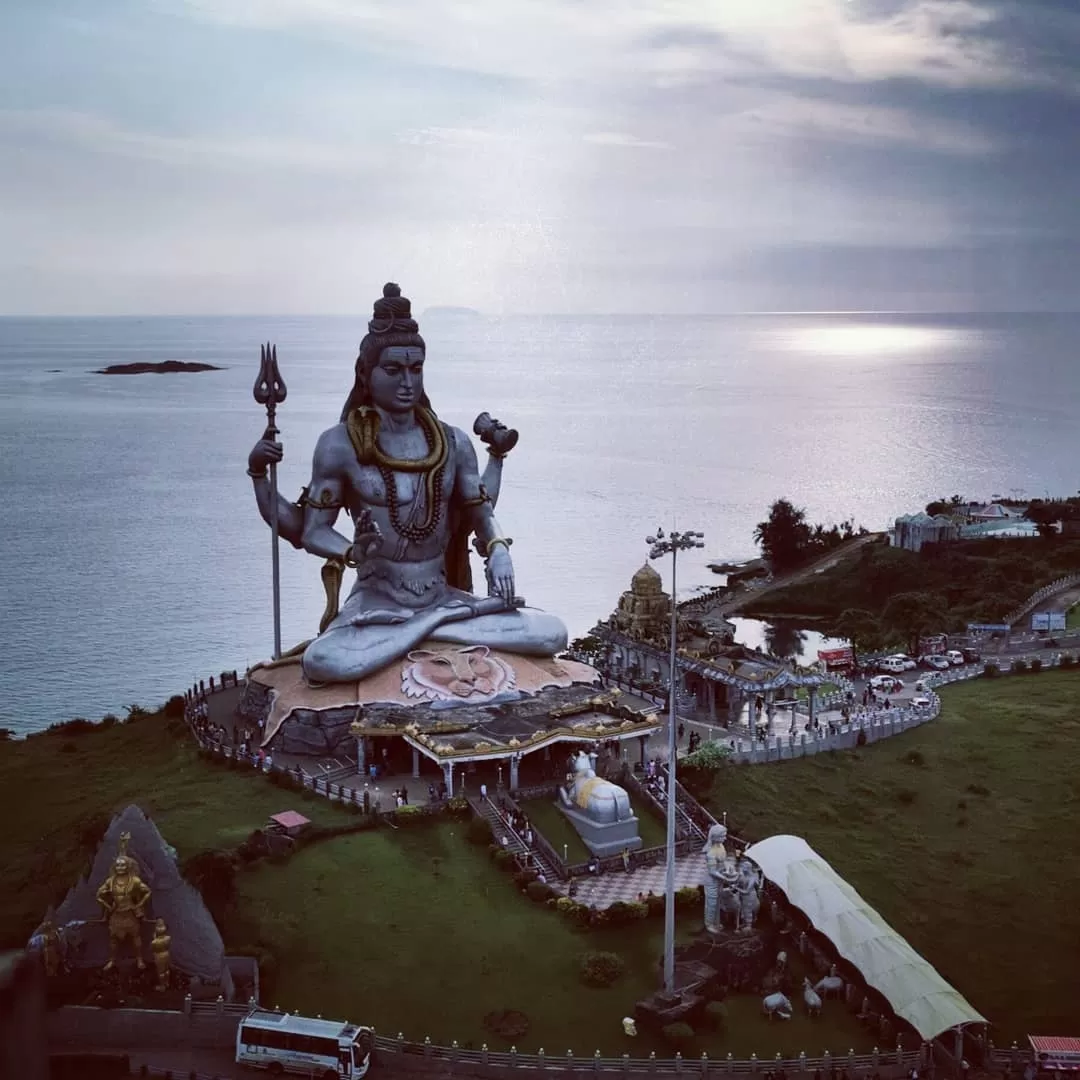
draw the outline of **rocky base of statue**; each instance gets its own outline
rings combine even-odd
[[[745,931],[723,930],[712,932],[702,929],[690,943],[676,947],[676,963],[701,963],[714,971],[716,977],[705,989],[710,998],[719,998],[728,993],[759,993],[765,989],[765,982],[774,968],[779,947],[778,937],[770,926]]]
[[[678,1022],[685,1022],[693,1026],[703,1013],[705,1005],[713,998],[713,990],[716,984],[716,972],[706,964],[676,957],[675,972],[675,993],[669,996],[663,989],[635,1003],[634,1018],[645,1029],[660,1031],[667,1025]],[[662,975],[662,959],[660,965]]]
[[[151,959],[146,959],[144,969],[138,968],[133,957],[117,961],[116,966],[107,972],[101,969],[75,969],[66,971],[49,979],[47,983],[47,1007],[52,1009],[68,1006],[92,1006],[104,1008],[140,1008],[174,1010],[182,1009],[185,995],[193,990],[191,980],[180,972],[170,970],[166,989],[158,989],[158,974]]]
[[[250,671],[237,713],[252,726],[263,721],[263,747],[273,752],[356,757],[356,736],[403,734],[433,756],[465,752],[526,752],[556,727],[576,729],[585,723],[585,738],[609,738],[655,723],[617,703],[618,691],[603,690],[597,670],[569,659],[518,655],[482,646],[465,646],[426,641],[400,661],[360,681],[316,686],[306,680],[298,659],[257,666]]]

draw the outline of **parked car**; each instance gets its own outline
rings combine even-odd
[[[899,660],[903,665],[905,670],[913,670],[917,667],[917,663],[915,659],[905,654],[893,654],[892,659]]]
[[[969,648],[964,648],[960,650],[966,663],[975,663],[981,661],[981,654],[977,649]]]
[[[869,685],[873,690],[886,693],[899,693],[903,688],[903,682],[898,678],[892,675],[885,674],[872,677],[869,681]]]
[[[934,670],[948,670],[951,666],[949,661],[944,654],[930,654],[922,658],[923,665]]]
[[[900,674],[907,670],[904,662],[897,657],[890,656],[882,659],[878,663],[878,670],[884,673],[893,674]]]
[[[958,650],[950,650],[945,653],[945,656],[951,665],[956,666],[960,666],[964,664],[965,660],[962,652]]]

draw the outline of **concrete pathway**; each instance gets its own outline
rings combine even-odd
[[[651,893],[658,896],[664,895],[666,883],[666,866],[662,863],[654,866],[639,868],[629,872],[613,871],[578,879],[575,899],[594,908],[603,909],[618,901],[633,902]],[[675,888],[696,887],[706,880],[705,854],[696,853],[675,860]]]

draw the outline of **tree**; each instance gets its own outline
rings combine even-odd
[[[787,620],[774,620],[765,624],[764,635],[764,642],[766,650],[770,655],[784,659],[796,659],[801,655],[806,642],[806,635],[794,622]]]
[[[920,638],[931,632],[938,630],[946,620],[939,598],[933,594],[924,592],[905,592],[894,596],[885,606],[881,620],[887,628],[909,643],[909,654],[918,655]]]
[[[925,512],[931,516],[936,516],[942,514],[947,516],[953,513],[961,506],[965,504],[966,500],[958,494],[954,494],[950,499],[938,499],[926,505]]]
[[[828,636],[848,640],[854,655],[873,651],[885,645],[885,635],[880,622],[873,613],[865,609],[850,608],[842,611],[828,632]]]
[[[1071,516],[1061,504],[1036,500],[1029,505],[1025,515],[1028,520],[1035,523],[1040,537],[1046,540],[1059,535],[1057,522]]]
[[[805,510],[794,506],[789,500],[780,498],[771,505],[768,520],[760,523],[755,528],[754,539],[774,572],[782,573],[797,567],[803,561],[811,539],[812,531],[806,520]]]

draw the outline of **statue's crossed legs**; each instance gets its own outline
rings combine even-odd
[[[556,616],[523,606],[523,600],[508,602],[497,596],[479,598],[457,590],[449,590],[441,603],[418,611],[394,604],[374,590],[360,586],[352,594],[339,615],[304,651],[303,670],[309,681],[316,683],[360,680],[383,669],[426,640],[452,643],[465,646],[480,645],[526,655],[551,656],[567,647],[566,628]]]

